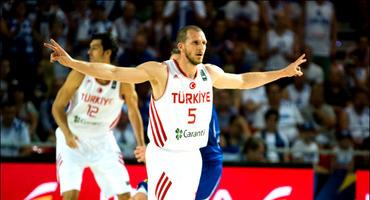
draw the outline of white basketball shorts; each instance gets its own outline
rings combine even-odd
[[[146,149],[146,165],[148,177],[148,200],[187,200],[194,199],[198,186],[201,174],[202,162],[200,151],[198,149],[193,151],[173,151],[160,149],[151,143],[149,143]]]
[[[79,138],[78,143],[78,148],[74,149],[67,146],[64,135],[59,127],[56,131],[56,154],[57,174],[60,185],[60,192],[62,193],[71,190],[80,190],[82,181],[83,170],[89,166],[94,175],[95,179],[103,193],[108,197],[119,194],[130,192],[131,188],[129,181],[129,176],[126,168],[124,165],[123,157],[112,133],[105,134],[96,138]]]

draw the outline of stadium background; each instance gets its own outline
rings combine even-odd
[[[239,178],[235,187],[244,189],[245,194],[234,199],[248,197],[248,191],[254,190],[248,177],[241,176],[254,168],[311,170],[312,175],[305,188],[311,190],[313,199],[365,199],[364,195],[369,195],[369,85],[368,0],[350,1],[322,1],[328,10],[322,13],[315,11],[316,20],[306,20],[305,13],[310,12],[310,5],[321,1],[303,1],[299,0],[279,1],[129,1],[77,1],[35,0],[21,1],[7,0],[1,2],[0,52],[1,64],[0,74],[1,126],[1,199],[8,199],[28,181],[36,180],[35,184],[26,189],[25,195],[42,182],[39,176],[44,172],[42,168],[29,172],[30,163],[43,163],[48,166],[55,161],[54,132],[56,125],[51,115],[51,106],[56,93],[68,74],[68,69],[49,62],[49,51],[43,47],[42,43],[52,38],[61,44],[74,57],[87,60],[87,49],[92,33],[110,31],[120,44],[120,51],[115,63],[120,66],[134,66],[149,60],[162,61],[168,59],[179,27],[190,24],[198,25],[204,30],[208,41],[204,63],[212,63],[222,67],[225,71],[238,73],[276,69],[291,61],[304,51],[310,59],[304,69],[305,77],[285,79],[252,91],[215,90],[215,104],[219,115],[221,130],[221,144],[224,151],[225,177]],[[132,150],[135,146],[134,137],[126,115],[126,108],[122,108],[122,119],[114,131],[127,162],[135,167]],[[287,139],[286,146],[275,146],[260,135],[269,128],[277,126],[277,131],[284,135],[286,130],[294,130],[297,136]],[[309,38],[308,33],[325,34],[314,28],[317,22],[330,36],[328,43],[321,43],[322,49],[329,48],[331,53],[324,55],[311,42],[317,38]],[[147,124],[149,95],[148,84],[137,84],[143,121]],[[9,128],[3,121],[12,114],[6,111],[7,102],[15,102],[17,123],[27,125],[25,130],[12,127],[15,131],[9,134]],[[278,110],[280,120],[271,125],[264,117],[267,107]],[[14,168],[25,172],[24,176],[8,177]],[[299,113],[287,121],[282,110]],[[336,18],[319,18],[332,11]],[[28,137],[19,139],[22,130],[27,132]],[[283,175],[282,180],[289,176],[289,172],[279,171]],[[240,167],[248,171],[234,174]]]

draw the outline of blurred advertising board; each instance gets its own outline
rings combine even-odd
[[[287,200],[292,199],[309,200],[313,199],[314,172],[312,168],[282,168],[276,167],[272,168],[262,167],[239,167],[225,166],[223,172],[221,181],[211,200],[251,199],[266,200]],[[9,200],[32,200],[48,200],[61,199],[59,193],[59,188],[56,177],[55,163],[32,163],[10,162],[0,162],[1,172],[1,191],[0,199]],[[100,191],[96,183],[90,170],[88,168],[84,173],[83,181],[79,199],[100,200],[106,199]],[[147,177],[144,165],[127,164],[132,186],[135,187],[142,180]]]
[[[369,190],[370,186],[369,181],[370,183],[370,171],[368,170],[360,170],[356,171],[356,200],[368,200],[370,199],[370,195]]]

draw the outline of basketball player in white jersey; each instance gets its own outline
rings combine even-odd
[[[179,30],[177,38],[177,47],[180,51],[180,56],[177,62],[173,60],[168,60],[164,62],[146,62],[134,68],[126,67],[117,67],[107,64],[90,63],[73,59],[68,54],[62,47],[53,40],[49,43],[43,44],[54,51],[51,55],[51,62],[57,61],[63,65],[98,78],[133,83],[151,82],[152,94],[150,105],[150,121],[148,125],[148,135],[150,140],[146,150],[146,164],[148,176],[148,199],[165,199],[169,200],[178,199],[194,199],[199,182],[202,164],[199,148],[206,146],[208,137],[208,129],[211,117],[213,96],[212,86],[221,89],[244,89],[255,88],[283,77],[302,75],[299,65],[305,61],[303,55],[285,68],[277,71],[236,74],[225,73],[222,69],[214,65],[204,66],[202,62],[207,42],[204,32],[198,26],[186,26]]]
[[[129,176],[125,167],[122,155],[112,132],[113,127],[118,122],[124,101],[127,105],[128,109],[129,118],[134,130],[137,141],[137,145],[145,145],[144,141],[142,120],[137,103],[137,95],[133,84],[98,79],[81,73],[73,69],[58,93],[52,108],[53,115],[59,127],[56,131],[57,145],[56,144],[57,160],[57,172],[60,189],[63,199],[78,199],[84,168],[89,167],[92,171],[96,180],[102,191],[108,197],[115,195],[121,200],[130,198],[130,191]],[[105,63],[109,64],[114,58],[118,48],[108,34],[98,34],[93,36],[88,53],[91,62]],[[68,110],[65,109],[68,104]]]

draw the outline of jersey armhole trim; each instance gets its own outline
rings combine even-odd
[[[179,71],[181,75],[187,79],[192,81],[196,80],[196,79],[198,76],[198,70],[199,70],[196,64],[196,68],[197,70],[196,72],[194,78],[192,78],[188,77],[185,73],[180,67],[179,63],[174,59],[172,59],[175,65],[177,70]]]

